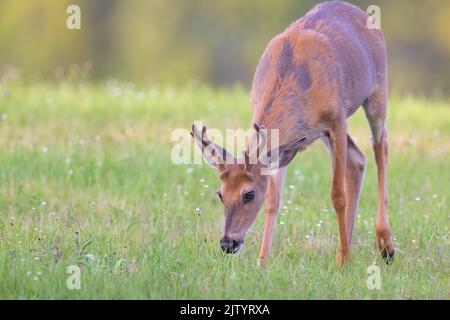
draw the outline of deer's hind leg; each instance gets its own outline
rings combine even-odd
[[[372,144],[377,167],[378,181],[378,210],[376,226],[376,237],[377,245],[387,263],[392,261],[394,254],[394,247],[392,239],[391,229],[389,223],[387,213],[388,194],[387,187],[387,172],[388,152],[387,131],[385,126],[387,107],[387,101],[386,90],[378,90],[363,104],[366,116],[369,122],[372,134]]]

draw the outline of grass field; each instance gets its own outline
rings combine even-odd
[[[391,299],[450,298],[449,239],[450,201],[450,102],[391,97],[388,122],[390,147],[389,182],[390,197],[389,214],[397,251],[394,263],[387,267],[375,249],[376,189],[376,172],[370,145],[369,128],[361,110],[350,120],[349,129],[369,159],[355,230],[351,263],[341,270],[336,267],[337,225],[329,196],[330,184],[330,160],[321,143],[316,143],[294,160],[289,167],[281,212],[278,219],[271,260],[268,268],[263,270],[255,266],[264,222],[262,212],[245,242],[245,249],[237,255],[223,255],[219,248],[223,211],[215,193],[220,181],[215,172],[205,165],[174,165],[171,161],[171,132],[177,128],[189,129],[193,120],[203,120],[210,128],[248,128],[250,124],[249,93],[241,88],[219,91],[192,84],[180,89],[135,88],[131,85],[111,82],[103,85],[13,85],[0,91],[0,298],[13,299],[61,298],[82,299],[170,299],[174,298],[215,299]],[[381,290],[368,290],[366,268],[375,263],[381,268]],[[81,269],[81,290],[69,290],[66,285],[68,265],[78,265]]]

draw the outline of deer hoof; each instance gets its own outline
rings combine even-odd
[[[383,248],[381,252],[381,254],[387,265],[391,264],[392,263],[394,258],[395,251],[393,248],[392,250],[388,252],[387,248]]]
[[[266,257],[259,257],[257,263],[259,267],[264,268],[268,265],[268,258]]]
[[[350,259],[350,254],[347,252],[338,251],[336,258],[336,264],[340,267],[344,266]]]

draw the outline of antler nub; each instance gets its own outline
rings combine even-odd
[[[201,142],[201,146],[199,145],[203,151],[203,148],[207,147],[211,142],[207,136],[206,133],[206,127],[204,126],[202,127],[201,134],[200,133],[196,125],[194,123],[192,126],[192,130],[190,133],[193,138],[198,142]]]
[[[212,157],[211,161],[208,161],[211,166],[217,167],[223,173],[226,169],[224,162],[227,157],[230,156],[227,151],[210,140],[206,133],[207,129],[206,126],[202,126],[201,134],[195,124],[192,125],[192,130],[190,133],[202,151],[205,157],[209,158]],[[205,153],[205,149],[211,145],[211,148],[209,148],[209,155]]]

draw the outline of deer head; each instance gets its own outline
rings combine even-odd
[[[259,153],[267,139],[260,129],[264,128],[255,124],[254,127],[256,131],[259,142],[252,152],[248,151],[244,151],[242,157],[237,159],[223,148],[210,140],[206,134],[206,127],[203,127],[201,131],[193,124],[191,134],[198,146],[202,151],[203,155],[210,166],[218,170],[219,176],[222,182],[222,186],[218,189],[217,194],[224,207],[225,222],[222,237],[220,241],[220,246],[223,251],[227,253],[234,253],[238,252],[248,231],[254,222],[263,203],[267,189],[269,175],[260,173],[262,169],[277,169],[275,168],[270,168],[271,161],[250,161],[250,159],[260,159],[254,153]],[[266,160],[271,158],[275,154],[279,156],[278,167],[283,167],[287,165],[295,155],[303,138],[295,142],[283,145],[276,149],[269,150],[266,155]]]

